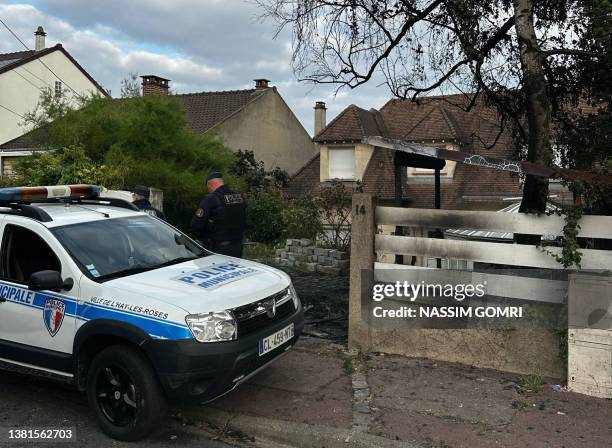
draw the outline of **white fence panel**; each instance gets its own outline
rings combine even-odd
[[[517,213],[503,213],[483,211],[464,211],[408,208],[388,207],[376,207],[376,221],[378,225],[394,225],[415,227],[467,229],[545,235],[562,235],[565,223],[563,217],[554,215],[536,215]],[[588,238],[612,238],[612,217],[584,215],[579,222],[580,228],[578,236]]]
[[[388,235],[376,235],[375,240],[377,252],[405,255],[427,256],[438,258],[471,260],[486,263],[543,268],[563,269],[562,265],[555,260],[552,256],[536,246],[526,245],[457,240],[448,240]],[[612,267],[612,251],[581,249],[582,256],[581,267],[584,270],[609,269]],[[546,249],[555,254],[560,255],[562,248],[550,247]]]

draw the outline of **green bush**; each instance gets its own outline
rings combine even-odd
[[[275,191],[271,191],[261,190],[247,196],[247,238],[252,241],[269,244],[274,244],[280,242],[285,236],[285,226],[283,220],[283,214],[287,207],[287,203],[279,192]]]
[[[20,176],[14,181],[22,185],[36,186],[41,185],[54,185],[87,183],[104,184],[110,174],[110,170],[104,165],[97,165],[87,156],[82,146],[73,145],[62,149],[51,152],[38,152],[29,157],[20,158],[15,161],[14,169]]]
[[[285,228],[285,234],[286,238],[301,238],[316,239],[316,237],[322,230],[322,225],[320,215],[320,211],[317,205],[315,198],[311,196],[303,196],[290,202],[287,208],[282,211],[282,218]]]
[[[164,211],[170,222],[184,229],[188,228],[190,220],[202,197],[206,194],[205,181],[207,173],[212,169],[220,169],[231,188],[241,191],[246,183],[238,176],[229,172],[235,161],[234,154],[216,137],[197,135],[188,129],[183,108],[179,101],[171,96],[154,95],[118,100],[94,96],[84,101],[79,111],[62,106],[61,99],[43,93],[36,111],[30,114],[30,123],[37,128],[34,136],[43,148],[60,148],[50,153],[39,154],[24,158],[15,167],[16,174],[29,185],[49,185],[79,182],[100,184],[110,189],[129,189],[138,184],[159,188],[164,191]]]

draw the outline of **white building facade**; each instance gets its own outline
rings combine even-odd
[[[108,96],[108,94],[60,44],[45,49],[45,34],[42,27],[38,27],[35,36],[35,50],[31,50],[0,54],[0,146],[17,138],[31,130],[24,126],[24,116],[28,113],[34,111],[39,101],[42,90],[47,88],[58,95],[62,94],[76,104],[77,98],[97,94]]]

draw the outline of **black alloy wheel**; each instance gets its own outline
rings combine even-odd
[[[138,348],[125,344],[111,346],[101,351],[92,361],[87,373],[87,394],[90,407],[94,413],[102,430],[112,438],[124,441],[134,441],[142,439],[155,432],[166,413],[166,398],[156,375],[149,361]]]
[[[108,366],[99,372],[96,381],[96,392],[98,399],[98,405],[101,411],[108,420],[115,426],[125,426],[134,422],[139,411],[140,397],[133,380],[126,371],[117,366]]]

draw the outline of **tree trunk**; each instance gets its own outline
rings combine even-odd
[[[543,56],[537,40],[534,25],[533,0],[513,0],[515,20],[515,28],[519,46],[525,96],[528,127],[528,149],[527,160],[548,166],[552,164],[553,158],[551,140],[551,108],[547,90],[547,84],[543,69]],[[548,193],[548,179],[541,177],[528,175],[525,182],[521,204],[519,212],[545,212]],[[517,235],[517,242],[528,243],[539,243],[539,237],[523,235]]]

